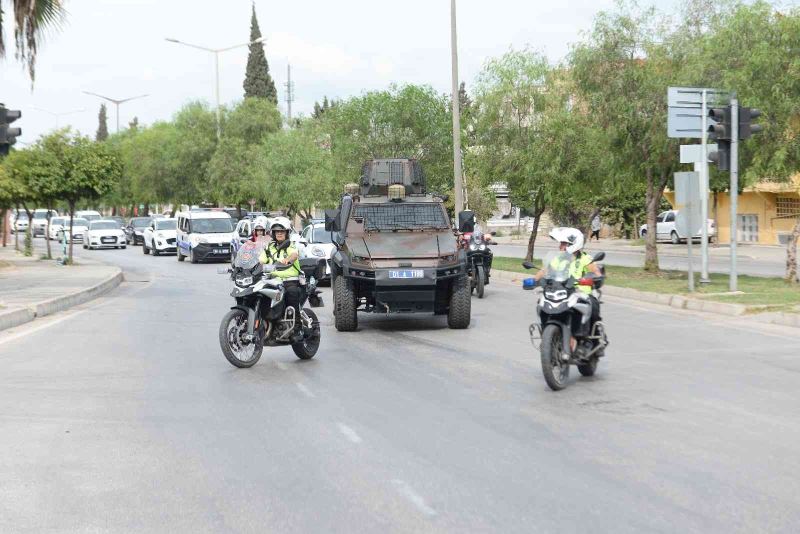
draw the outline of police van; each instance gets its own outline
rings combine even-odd
[[[234,235],[233,221],[227,213],[220,211],[193,211],[181,212],[176,215],[177,221],[177,259],[182,262],[188,257],[191,262],[229,260],[231,255],[231,241]]]

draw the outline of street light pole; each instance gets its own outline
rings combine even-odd
[[[221,107],[220,98],[219,75],[219,54],[226,51],[263,42],[266,37],[261,37],[253,41],[246,43],[239,44],[228,47],[216,49],[206,47],[185,42],[172,38],[165,38],[166,41],[213,53],[215,60],[215,89],[216,111],[216,132],[218,140],[221,135]]]
[[[453,147],[454,169],[455,204],[456,220],[458,215],[464,208],[464,198],[461,154],[460,131],[460,124],[458,63],[457,42],[456,19],[456,0],[451,0],[451,55],[452,77],[452,104],[453,126]]]
[[[132,100],[142,98],[150,95],[148,94],[139,95],[123,99],[115,99],[110,97],[87,91],[83,91],[83,93],[89,95],[98,97],[113,103],[115,105],[116,119],[116,133],[120,132],[119,131],[119,106],[122,104]]]
[[[63,112],[55,112],[36,107],[31,108],[42,112],[47,113],[55,117],[56,123],[55,129],[59,129],[59,117],[63,115],[67,115],[86,111],[83,109],[79,109]]]

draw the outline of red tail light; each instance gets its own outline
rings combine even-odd
[[[578,285],[585,286],[593,286],[594,282],[595,281],[591,278],[586,277],[579,279]]]

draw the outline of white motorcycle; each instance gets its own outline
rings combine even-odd
[[[259,361],[264,346],[290,345],[297,356],[302,359],[312,359],[320,346],[320,327],[318,318],[312,310],[302,306],[307,302],[313,307],[322,307],[323,303],[316,282],[325,273],[325,262],[314,259],[301,260],[301,270],[307,283],[300,285],[300,312],[298,318],[295,308],[285,304],[285,289],[280,278],[273,276],[274,272],[290,267],[286,266],[263,265],[258,261],[262,246],[248,240],[240,247],[232,268],[219,271],[229,275],[235,286],[230,295],[236,299],[236,304],[222,319],[219,331],[220,346],[227,360],[233,365],[240,368],[249,368]]]

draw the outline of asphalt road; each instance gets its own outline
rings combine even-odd
[[[746,319],[718,319],[607,299],[603,311],[612,343],[594,378],[576,378],[567,390],[555,394],[547,388],[526,333],[533,309],[532,294],[499,283],[488,286],[486,300],[473,299],[473,322],[469,331],[448,331],[445,318],[363,316],[358,333],[337,333],[331,324],[331,298],[326,288],[322,345],[316,359],[299,362],[289,348],[267,349],[256,367],[243,371],[228,365],[217,344],[218,322],[229,306],[229,282],[211,265],[178,264],[174,257],[145,257],[138,246],[124,251],[80,252],[124,266],[129,280],[106,298],[0,336],[0,532],[562,532],[796,532],[800,519],[800,456],[798,332],[748,323]]]
[[[737,262],[739,274],[756,276],[783,277],[785,273],[785,251],[776,247],[760,250],[744,246],[737,249]],[[633,248],[622,249],[616,247],[610,248],[601,241],[587,244],[586,250],[593,252],[606,251],[605,264],[631,267],[644,267],[644,251]],[[658,244],[660,268],[672,270],[688,271],[687,245]],[[730,263],[729,248],[725,247],[715,248],[711,247],[709,255],[709,273],[730,273]],[[527,252],[527,245],[517,244],[502,244],[490,247],[496,256],[524,258]],[[535,258],[541,258],[556,247],[547,242],[537,242],[534,252]],[[693,265],[698,274],[701,268],[700,247],[697,242],[693,248]]]

